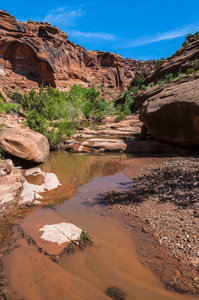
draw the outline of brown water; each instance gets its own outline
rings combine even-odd
[[[59,266],[64,270],[103,293],[108,287],[113,286],[120,288],[125,292],[128,300],[163,300],[170,299],[183,300],[194,299],[194,297],[187,295],[181,295],[171,291],[166,290],[158,277],[139,262],[136,253],[136,245],[134,244],[132,232],[130,232],[118,218],[111,217],[104,212],[104,207],[100,203],[100,193],[113,190],[124,190],[132,188],[132,183],[130,179],[124,175],[124,168],[118,163],[127,156],[112,155],[104,156],[70,154],[63,152],[55,152],[50,155],[50,159],[41,166],[42,171],[55,173],[60,181],[62,186],[53,191],[47,193],[43,193],[44,196],[54,200],[57,205],[53,209],[55,213],[83,228],[88,231],[94,240],[94,245],[82,251],[78,250],[71,254],[65,255],[59,262]],[[86,289],[81,290],[81,286],[77,284],[74,289],[82,295],[82,299],[91,299],[87,295]],[[63,298],[56,299],[71,299],[63,296]],[[99,299],[96,295],[92,300]],[[29,180],[34,183],[32,176]],[[40,299],[54,299],[50,297]],[[40,177],[34,180],[41,181]]]

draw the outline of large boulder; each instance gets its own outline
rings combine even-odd
[[[153,137],[171,144],[187,146],[199,145],[199,79],[179,83],[169,87],[165,86],[159,93],[148,98],[143,104],[140,111],[140,119],[144,124]]]
[[[10,121],[6,118],[0,116],[0,149],[4,152],[12,155],[35,163],[39,163],[43,162],[48,158],[49,152],[49,144],[47,139],[43,135],[33,131],[27,127],[15,121]]]

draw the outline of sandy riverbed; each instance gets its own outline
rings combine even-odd
[[[199,278],[198,274],[199,260],[199,250],[198,246],[199,238],[198,230],[199,220],[198,194],[199,182],[198,168],[199,158],[175,158],[147,157],[123,161],[122,163],[129,168],[126,173],[134,182],[135,189],[129,192],[120,193],[114,191],[105,195],[105,201],[111,210],[122,212],[129,222],[136,218],[141,222],[141,230],[145,238],[142,238],[147,247],[139,246],[137,250],[139,256],[144,265],[148,266],[159,275],[167,286],[183,293],[188,292],[199,293]]]

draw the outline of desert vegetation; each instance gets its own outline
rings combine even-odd
[[[199,38],[199,32],[194,33],[196,34],[187,34],[186,38],[185,36],[185,41],[183,42],[182,47],[186,47],[188,46],[193,42],[198,40]]]
[[[46,136],[50,143],[56,143],[65,138],[69,137],[77,131],[80,119],[84,118],[88,120],[91,125],[91,121],[99,122],[107,115],[111,113],[115,113],[116,111],[111,104],[107,102],[101,97],[100,92],[96,90],[93,86],[86,88],[76,85],[74,85],[69,92],[61,92],[50,86],[45,90],[42,86],[38,92],[32,89],[31,91],[23,95],[18,92],[9,95],[13,102],[7,103],[1,100],[0,105],[0,112],[13,113],[22,114],[25,118],[25,124],[33,130],[38,132]]]

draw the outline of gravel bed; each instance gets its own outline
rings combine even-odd
[[[141,170],[140,174],[133,179],[135,189],[129,192],[119,193],[116,191],[104,195],[104,201],[108,204],[109,208],[115,209],[138,218],[142,221],[143,225],[142,231],[146,232],[150,232],[158,237],[160,245],[164,245],[170,249],[172,255],[180,260],[182,264],[186,264],[198,268],[199,264],[199,200],[199,158],[194,157],[186,158],[177,157],[160,163],[158,167],[154,168],[153,165],[149,168]]]

